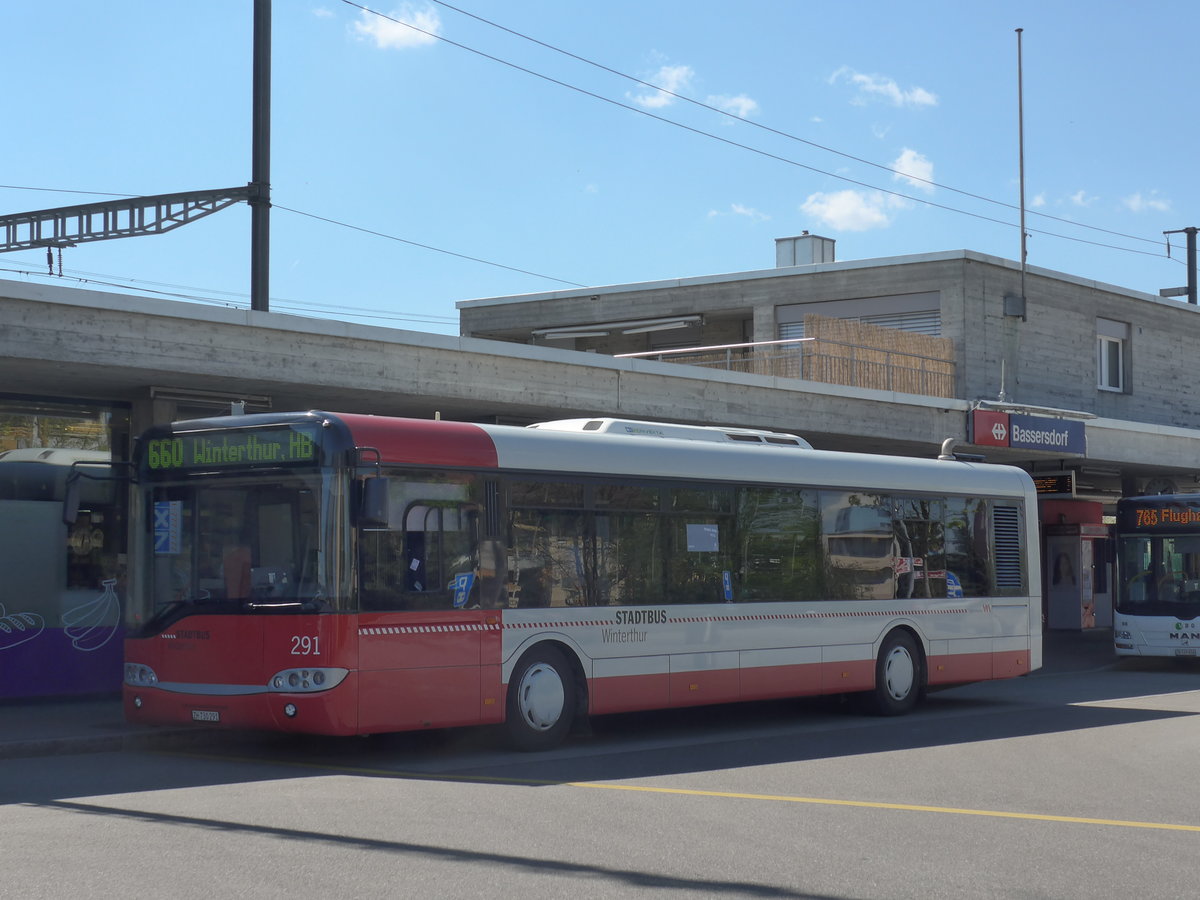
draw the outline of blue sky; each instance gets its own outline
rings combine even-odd
[[[274,0],[273,29],[271,309],[453,335],[457,300],[768,268],[774,265],[774,239],[807,231],[835,238],[842,261],[968,248],[1012,260],[1019,256],[1017,35],[1022,27],[1028,261],[1033,265],[1150,293],[1186,283],[1184,235],[1174,235],[1169,259],[1163,232],[1200,224],[1194,60],[1200,4],[1176,0],[1141,8],[1126,2],[792,2],[464,0],[456,4]],[[0,215],[137,195],[240,186],[251,176],[252,0],[62,0],[52,5],[0,3],[0,43],[9,85],[0,153]],[[249,306],[249,212],[244,203],[164,235],[83,244],[63,251],[63,278],[47,278],[44,250],[0,254],[0,278],[128,291],[240,307]]]

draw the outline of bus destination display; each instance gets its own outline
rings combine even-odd
[[[311,434],[291,428],[279,429],[262,429],[244,432],[198,433],[148,440],[146,447],[146,468],[160,472],[221,467],[315,463],[318,455],[318,447]]]
[[[1200,504],[1193,502],[1147,502],[1125,501],[1118,508],[1118,523],[1121,530],[1135,531],[1149,529],[1194,529],[1200,526]]]

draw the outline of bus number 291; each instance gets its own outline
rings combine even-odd
[[[315,636],[307,636],[293,635],[291,639],[291,655],[297,655],[304,656],[320,654],[319,643],[319,637]]]

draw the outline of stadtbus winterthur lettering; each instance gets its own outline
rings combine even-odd
[[[289,429],[285,432],[230,434],[217,436],[189,435],[147,441],[147,465],[150,470],[168,470],[198,467],[284,463],[314,461],[317,449],[310,436]]]

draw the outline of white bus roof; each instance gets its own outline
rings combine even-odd
[[[837,488],[923,494],[956,494],[982,496],[1034,497],[1034,486],[1027,472],[1010,466],[964,461],[825,451],[772,444],[754,446],[735,440],[676,438],[672,435],[643,436],[635,432],[584,430],[578,427],[525,427],[480,425],[493,440],[499,468],[511,471],[553,472],[655,478],[673,478]]]
[[[599,417],[598,418],[558,420],[527,426],[533,429],[552,431],[622,435],[655,438],[665,438],[746,444],[765,444],[812,449],[809,443],[796,435],[755,429],[727,428],[716,426],[701,426]]]
[[[36,447],[38,448],[18,448],[0,452],[0,461],[7,462],[29,462],[34,461],[68,466],[77,461],[87,461],[106,462],[111,461],[111,453],[107,451],[85,450],[77,449]]]

